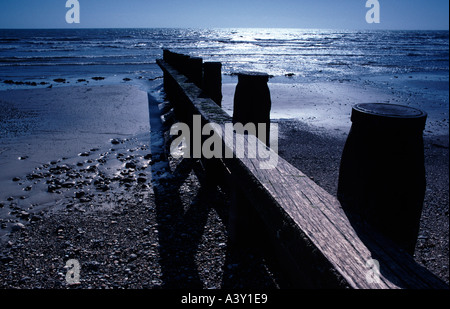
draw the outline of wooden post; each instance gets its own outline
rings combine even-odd
[[[182,54],[176,53],[172,53],[171,57],[172,59],[172,63],[170,63],[171,65],[181,73],[184,75],[186,75],[188,68],[188,60],[190,57],[190,56]]]
[[[173,54],[170,50],[166,49],[163,49],[163,60],[169,64],[172,64]]]
[[[241,123],[245,125],[252,122],[257,128],[260,123],[266,124],[266,139],[261,141],[270,146],[270,116],[271,104],[270,91],[267,84],[269,79],[269,75],[265,73],[253,72],[238,73],[238,83],[235,92],[234,100],[233,123]],[[258,137],[260,137],[260,132],[256,131]]]
[[[188,60],[188,67],[187,76],[196,86],[201,87],[203,82],[203,59],[198,57],[190,57]]]
[[[355,105],[352,110],[352,126],[342,154],[338,187],[338,197],[344,210],[358,221],[367,223],[395,242],[408,253],[413,254],[417,239],[426,186],[425,179],[423,140],[423,135],[427,114],[420,110],[404,106],[391,104],[370,103]]]
[[[222,65],[220,62],[205,62],[203,65],[204,76],[203,89],[208,96],[218,105],[221,107],[222,99],[223,98],[222,91],[222,71],[221,73]]]

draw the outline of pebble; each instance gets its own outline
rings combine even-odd
[[[77,191],[79,192],[75,192],[75,196],[76,198],[80,198],[84,196],[85,196],[85,192],[83,191]]]
[[[31,214],[25,211],[21,211],[20,213],[19,211],[18,217],[24,219],[30,218],[29,217],[30,215]]]
[[[14,223],[11,227],[11,231],[13,232],[17,232],[25,229],[25,228],[24,224],[23,224],[19,222],[18,223]]]
[[[136,168],[136,164],[133,162],[127,162],[125,166],[127,168],[131,168],[135,169]]]
[[[57,190],[61,188],[61,186],[60,185],[56,185],[52,184],[53,185],[49,185],[47,191],[50,193],[55,193],[56,191]]]
[[[75,186],[76,184],[75,182],[71,181],[66,181],[68,182],[64,182],[61,186],[64,188],[71,188]]]

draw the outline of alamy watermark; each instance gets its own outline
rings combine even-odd
[[[380,23],[380,4],[378,0],[367,0],[366,4],[366,8],[371,8],[367,11],[366,16],[366,22],[370,24],[373,23]]]
[[[366,263],[366,267],[369,269],[366,274],[366,281],[370,284],[377,284],[381,283],[380,274],[380,264],[378,260],[374,259],[369,259]]]
[[[172,126],[170,130],[170,135],[177,136],[172,142],[170,146],[170,153],[175,158],[204,158],[208,159],[215,158],[227,159],[236,157],[242,159],[246,158],[253,159],[258,159],[260,169],[272,169],[276,167],[278,163],[278,124],[270,124],[270,148],[266,146],[268,138],[266,131],[268,124],[262,123],[248,123],[244,125],[241,123],[225,123],[224,126],[214,123],[207,123],[202,127],[201,115],[194,115],[191,128],[187,123],[177,123]]]
[[[66,12],[66,14],[65,19],[68,24],[76,23],[80,23],[80,4],[78,0],[67,0],[66,3],[65,7],[70,9]]]
[[[65,267],[67,270],[66,276],[65,278],[67,283],[71,285],[76,284],[80,284],[80,274],[81,266],[78,260],[74,259],[71,259],[66,262],[66,266]]]

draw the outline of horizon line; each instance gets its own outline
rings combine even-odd
[[[96,29],[100,30],[113,29],[202,29],[200,30],[209,29],[281,29],[304,30],[322,30],[355,31],[449,31],[449,29],[418,29],[384,28],[375,29],[363,28],[318,28],[288,27],[182,27],[178,26],[168,27],[169,26],[164,27],[159,27],[58,27],[42,27],[29,28],[25,27],[7,28],[0,27],[0,30],[89,30]]]

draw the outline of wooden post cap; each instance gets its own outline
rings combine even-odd
[[[424,130],[427,117],[427,113],[419,109],[401,105],[385,103],[361,103],[353,106],[351,120],[353,123],[365,125],[370,125],[392,129],[398,128],[399,129],[415,129],[423,131]]]
[[[238,81],[241,82],[263,82],[267,83],[269,79],[269,74],[260,72],[255,72],[250,71],[246,72],[242,72],[237,74],[238,76]]]

